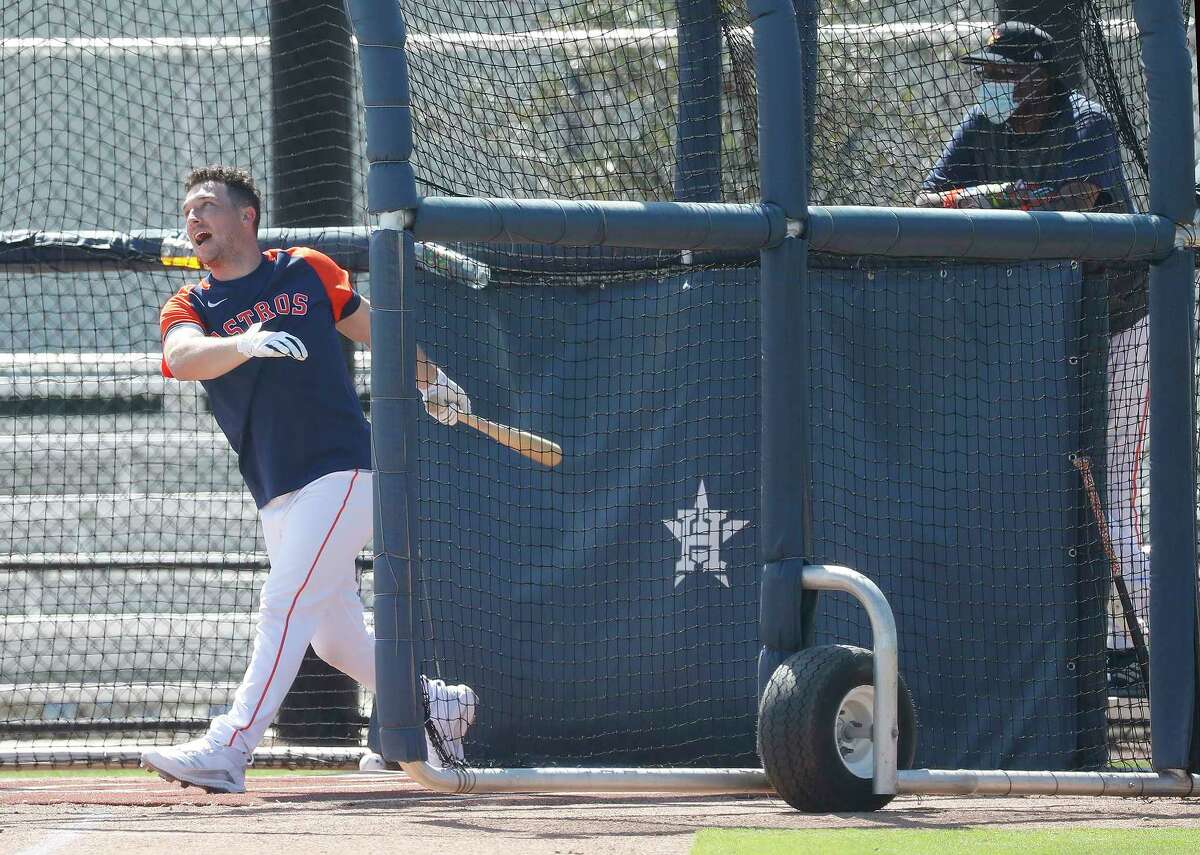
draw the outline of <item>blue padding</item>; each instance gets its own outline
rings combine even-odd
[[[1154,765],[1158,769],[1192,769],[1191,747],[1198,734],[1193,733],[1196,698],[1196,490],[1195,467],[1187,463],[1196,460],[1195,412],[1195,301],[1193,293],[1194,258],[1191,252],[1176,252],[1168,261],[1150,268],[1150,385],[1154,392],[1150,397],[1151,529],[1152,565],[1149,624],[1153,629],[1153,654],[1151,658],[1151,695],[1155,700],[1151,733]]]
[[[1196,93],[1191,74],[1191,62],[1186,41],[1187,27],[1181,5],[1164,0],[1134,0],[1132,5],[1141,45],[1141,58],[1145,76],[1149,120],[1148,151],[1151,211],[1178,222],[1190,221],[1195,208],[1193,190],[1195,159],[1193,137],[1196,112],[1193,99]]]
[[[367,196],[369,212],[374,214],[415,208],[419,202],[411,163],[406,161],[378,162],[370,164],[367,177]]]
[[[752,23],[755,52],[755,70],[758,87],[759,153],[762,198],[781,207],[789,217],[801,218],[808,203],[808,168],[807,109],[805,105],[805,81],[811,77],[804,71],[796,15],[791,0],[748,0],[747,9]]]
[[[410,103],[410,96],[405,51],[400,47],[383,45],[379,46],[359,46],[359,60],[363,84],[363,96],[366,107],[406,105]]]
[[[399,5],[395,0],[348,0],[348,6],[361,52],[364,46],[377,45],[403,45],[405,38],[405,28]]]
[[[786,221],[780,208],[770,205],[659,202],[571,201],[547,199],[501,199],[442,197],[424,198],[413,225],[414,234],[421,240],[635,247],[670,249],[711,248],[759,248],[780,242],[786,234]]]
[[[410,159],[412,151],[412,125],[411,108],[407,106],[376,106],[367,108],[365,122],[367,138],[367,156],[370,163],[385,161],[406,161]]]
[[[1037,259],[1142,260],[1164,258],[1174,249],[1174,223],[1160,216],[1054,212],[993,211],[896,208],[860,206],[811,206],[805,232],[811,251],[855,255],[875,255],[895,257],[936,257],[952,259],[1008,259],[1018,261]]]
[[[1084,692],[1083,677],[1103,672],[1103,629],[1075,644],[1088,610],[1104,610],[1105,599],[1090,595],[1094,580],[1108,573],[1102,560],[1090,561],[1079,545],[1095,538],[1080,522],[1080,483],[1070,456],[1085,445],[1085,413],[1105,411],[1083,393],[1080,318],[1097,313],[1098,306],[1083,305],[1078,269],[1028,266],[951,265],[926,272],[849,271],[837,286],[814,274],[812,367],[824,381],[813,394],[813,562],[850,566],[879,582],[898,618],[902,671],[914,693],[922,726],[918,764],[935,768],[1065,769],[1104,759],[1103,696]],[[817,641],[869,642],[866,614],[843,594],[820,599]]]
[[[716,0],[678,0],[678,115],[676,125],[675,199],[679,201],[707,202],[720,201],[721,169],[721,128],[722,60],[721,17]]]
[[[804,647],[803,625],[801,619],[800,603],[803,590],[801,580],[804,562],[797,558],[765,564],[762,575],[759,620],[759,635],[762,645],[790,654]]]
[[[415,322],[428,352],[471,394],[476,413],[556,439],[566,455],[558,470],[544,470],[469,429],[419,420],[421,657],[448,679],[472,684],[484,703],[469,748],[482,763],[753,763],[759,641],[759,339],[756,271],[708,272],[595,288],[511,288],[474,291],[424,273],[418,281]],[[1103,672],[1103,633],[1092,634],[1090,648],[1070,642],[1084,608],[1104,609],[1104,599],[1081,595],[1085,574],[1105,579],[1104,560],[1085,565],[1076,546],[1092,541],[1070,455],[1080,447],[1084,408],[1076,352],[1081,306],[1078,269],[1032,265],[812,272],[810,356],[822,383],[813,390],[814,560],[862,569],[880,584],[898,612],[902,669],[914,691],[922,723],[919,763],[940,768],[1064,768],[1084,757],[1077,748],[1103,746],[1103,699],[1079,693],[1075,674]],[[665,521],[685,521],[700,536],[719,523],[697,511],[701,480],[709,510],[726,523],[751,521],[718,548],[729,588],[710,572],[687,572],[676,585],[682,547]],[[839,596],[825,596],[818,629],[826,640],[865,641],[866,616]]]
[[[413,452],[418,405],[414,385],[414,365],[406,356],[413,348],[411,323],[388,323],[394,317],[407,322],[405,285],[412,282],[415,274],[411,234],[381,229],[371,236],[370,257],[372,277],[372,437],[374,508],[374,566],[378,734],[381,753],[388,761],[425,760],[424,713],[418,698],[414,638],[413,563],[415,545],[412,540],[416,469]]]
[[[766,396],[761,402],[761,452],[764,465],[761,472],[760,485],[763,508],[760,526],[760,556],[765,564],[810,556],[810,493],[807,488],[811,477],[810,390],[808,381],[811,353],[800,345],[810,338],[811,308],[810,300],[811,278],[806,281],[807,257],[803,241],[789,238],[782,245],[761,253],[759,330],[761,337],[760,381],[764,388],[793,390],[787,394]]]

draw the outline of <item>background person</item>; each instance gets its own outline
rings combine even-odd
[[[923,184],[915,204],[926,207],[981,208],[1129,213],[1133,210],[1122,169],[1118,137],[1112,119],[1101,107],[1068,86],[1056,60],[1056,46],[1048,34],[1031,24],[1013,21],[995,25],[984,47],[959,59],[979,77],[976,99]],[[1110,338],[1107,365],[1106,500],[1109,528],[1123,574],[1147,635],[1149,571],[1148,534],[1139,523],[1139,506],[1144,503],[1146,467],[1139,462],[1144,455],[1148,413],[1148,328],[1145,272],[1124,273],[1103,270],[1108,286]],[[1119,606],[1109,608],[1108,663],[1109,694],[1139,695],[1145,692],[1129,633]],[[1084,264],[1085,275],[1101,274],[1102,268]]]

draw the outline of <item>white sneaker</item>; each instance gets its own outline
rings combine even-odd
[[[465,685],[448,685],[441,679],[432,680],[422,676],[422,686],[429,709],[429,715],[447,757],[439,753],[427,730],[426,736],[428,757],[431,765],[440,767],[447,760],[453,764],[460,765],[465,763],[463,738],[475,719],[479,699],[473,689]]]
[[[147,770],[157,772],[164,780],[181,783],[184,787],[195,785],[210,793],[245,793],[245,770],[249,760],[244,753],[236,748],[215,745],[204,737],[193,741],[169,748],[147,750],[141,754],[141,766]]]

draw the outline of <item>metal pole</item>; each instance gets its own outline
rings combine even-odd
[[[424,762],[402,763],[402,770],[416,782],[436,791],[456,793],[541,792],[650,792],[701,793],[770,793],[772,790],[762,769],[658,769],[634,768],[562,768],[558,767],[517,769],[435,768]]]
[[[872,632],[874,698],[873,709],[874,793],[879,794],[897,793],[898,741],[898,635],[893,613],[885,596],[875,583],[862,574],[845,567],[810,565],[803,569],[803,584],[806,589],[842,591],[855,597],[867,612]]]
[[[1060,795],[1140,797],[1165,796],[1190,796],[1200,793],[1200,776],[1173,772],[1153,773],[1060,772],[986,770],[903,770],[898,773],[897,793],[901,794],[1006,796],[1021,795]]]

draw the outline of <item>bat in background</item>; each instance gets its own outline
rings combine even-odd
[[[458,413],[458,421],[480,432],[499,443],[546,467],[553,468],[561,463],[563,454],[561,446],[549,440],[526,431],[491,421],[475,415]]]
[[[1112,578],[1121,604],[1125,622],[1133,643],[1137,660],[1147,692],[1149,691],[1149,663],[1148,650],[1142,628],[1122,573],[1120,562],[1115,552],[1106,518],[1099,497],[1089,459],[1083,455],[1076,455],[1072,462],[1079,471],[1087,493],[1090,506],[1100,534],[1102,546],[1110,564]]]

